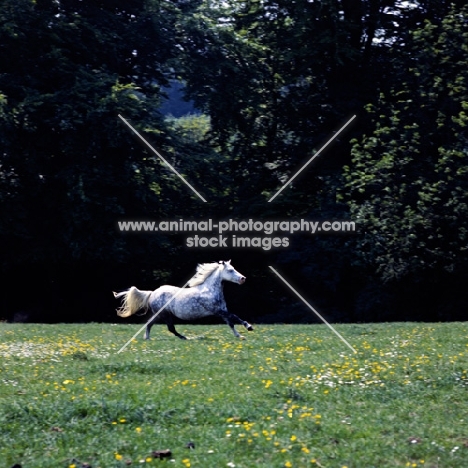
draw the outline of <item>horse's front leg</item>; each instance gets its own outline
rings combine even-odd
[[[253,331],[252,325],[236,316],[236,315],[231,313],[226,310],[222,310],[217,313],[230,327],[234,335],[238,338],[245,338],[238,333],[234,326],[236,324],[240,324],[244,326],[248,331]]]

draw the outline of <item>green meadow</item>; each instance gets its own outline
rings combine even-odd
[[[101,324],[57,325],[15,324],[0,323],[0,466],[9,468],[16,463],[25,468],[113,468],[129,466],[274,468],[287,467],[357,468],[378,467],[468,467],[468,323],[401,323],[336,325],[336,329],[357,350],[356,354],[324,325],[258,325],[253,332],[245,332],[246,340],[235,340],[227,326],[178,325],[178,330],[192,339],[185,341],[177,339],[162,326],[152,327],[152,341],[145,342],[140,334],[121,354],[116,353],[138,331],[138,326]],[[159,452],[168,448],[171,454]]]

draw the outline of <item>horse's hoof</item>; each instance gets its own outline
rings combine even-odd
[[[254,329],[250,324],[247,328],[248,331],[253,331]]]
[[[240,335],[239,336],[238,338],[241,340],[245,340],[246,338],[244,336]]]

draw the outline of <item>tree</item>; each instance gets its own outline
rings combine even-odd
[[[136,0],[111,2],[47,1],[16,0],[3,2],[0,17],[0,120],[1,195],[0,240],[2,252],[2,273],[8,272],[8,304],[14,306],[15,293],[28,285],[32,302],[41,303],[48,314],[63,313],[60,306],[49,301],[59,295],[63,304],[68,294],[85,284],[88,292],[94,282],[109,291],[111,286],[102,286],[102,278],[109,274],[109,265],[120,265],[125,274],[139,277],[142,270],[154,268],[154,261],[147,252],[158,252],[159,266],[164,271],[173,252],[170,241],[155,235],[126,237],[117,231],[116,219],[171,217],[192,200],[192,195],[180,187],[180,181],[137,141],[118,118],[120,113],[172,159],[171,139],[164,120],[158,113],[160,86],[167,83],[168,62],[175,54],[174,24],[181,11],[170,2]],[[135,257],[143,259],[138,266],[132,267]],[[85,309],[77,304],[76,311]]]
[[[378,2],[364,0],[298,1],[279,0],[203,2],[193,15],[189,15],[179,23],[179,42],[181,53],[174,67],[179,76],[186,81],[188,96],[212,118],[211,139],[231,161],[230,171],[236,191],[230,193],[233,210],[246,200],[246,205],[264,213],[264,201],[312,155],[314,150],[353,114],[358,112],[365,103],[377,99],[380,91],[387,89],[392,75],[390,44],[403,43],[408,22],[414,22],[411,9],[391,0]],[[294,201],[286,193],[281,196],[282,205],[297,209],[299,204],[305,212],[308,206],[317,206],[317,195],[325,185],[317,178],[311,175],[294,182]],[[334,160],[329,167],[337,171],[347,159],[348,145],[335,143]],[[397,28],[396,19],[405,19]]]
[[[423,28],[413,32],[409,59],[403,63],[410,68],[401,70],[399,75],[404,77],[401,86],[395,86],[391,92],[382,94],[378,103],[367,106],[374,123],[374,131],[359,141],[355,140],[352,152],[352,163],[345,169],[347,198],[353,217],[360,226],[364,234],[359,246],[362,258],[375,267],[384,280],[398,280],[418,277],[440,281],[446,273],[459,274],[466,270],[467,250],[467,231],[464,220],[468,214],[468,140],[466,129],[468,122],[468,76],[465,59],[468,48],[467,7],[453,9],[438,25],[426,21]]]

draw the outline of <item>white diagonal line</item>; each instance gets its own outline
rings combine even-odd
[[[137,336],[141,333],[150,322],[175,299],[185,288],[194,277],[196,274],[191,277],[180,290],[158,310],[142,328],[136,333],[135,334],[117,353],[118,354],[122,352]]]
[[[204,202],[208,202],[188,181],[168,162],[149,142],[129,123],[123,116],[119,114],[118,117],[138,136],[157,156],[177,175],[196,195]]]
[[[304,303],[306,305],[333,331],[354,353],[358,353],[342,336],[342,335],[337,332],[309,303],[305,300],[293,286],[271,266],[268,267],[289,287]]]
[[[276,198],[299,174],[327,147],[355,118],[357,116],[355,115],[350,119],[349,119],[347,123],[326,142],[307,162],[281,187],[277,193],[268,200],[269,203]]]

